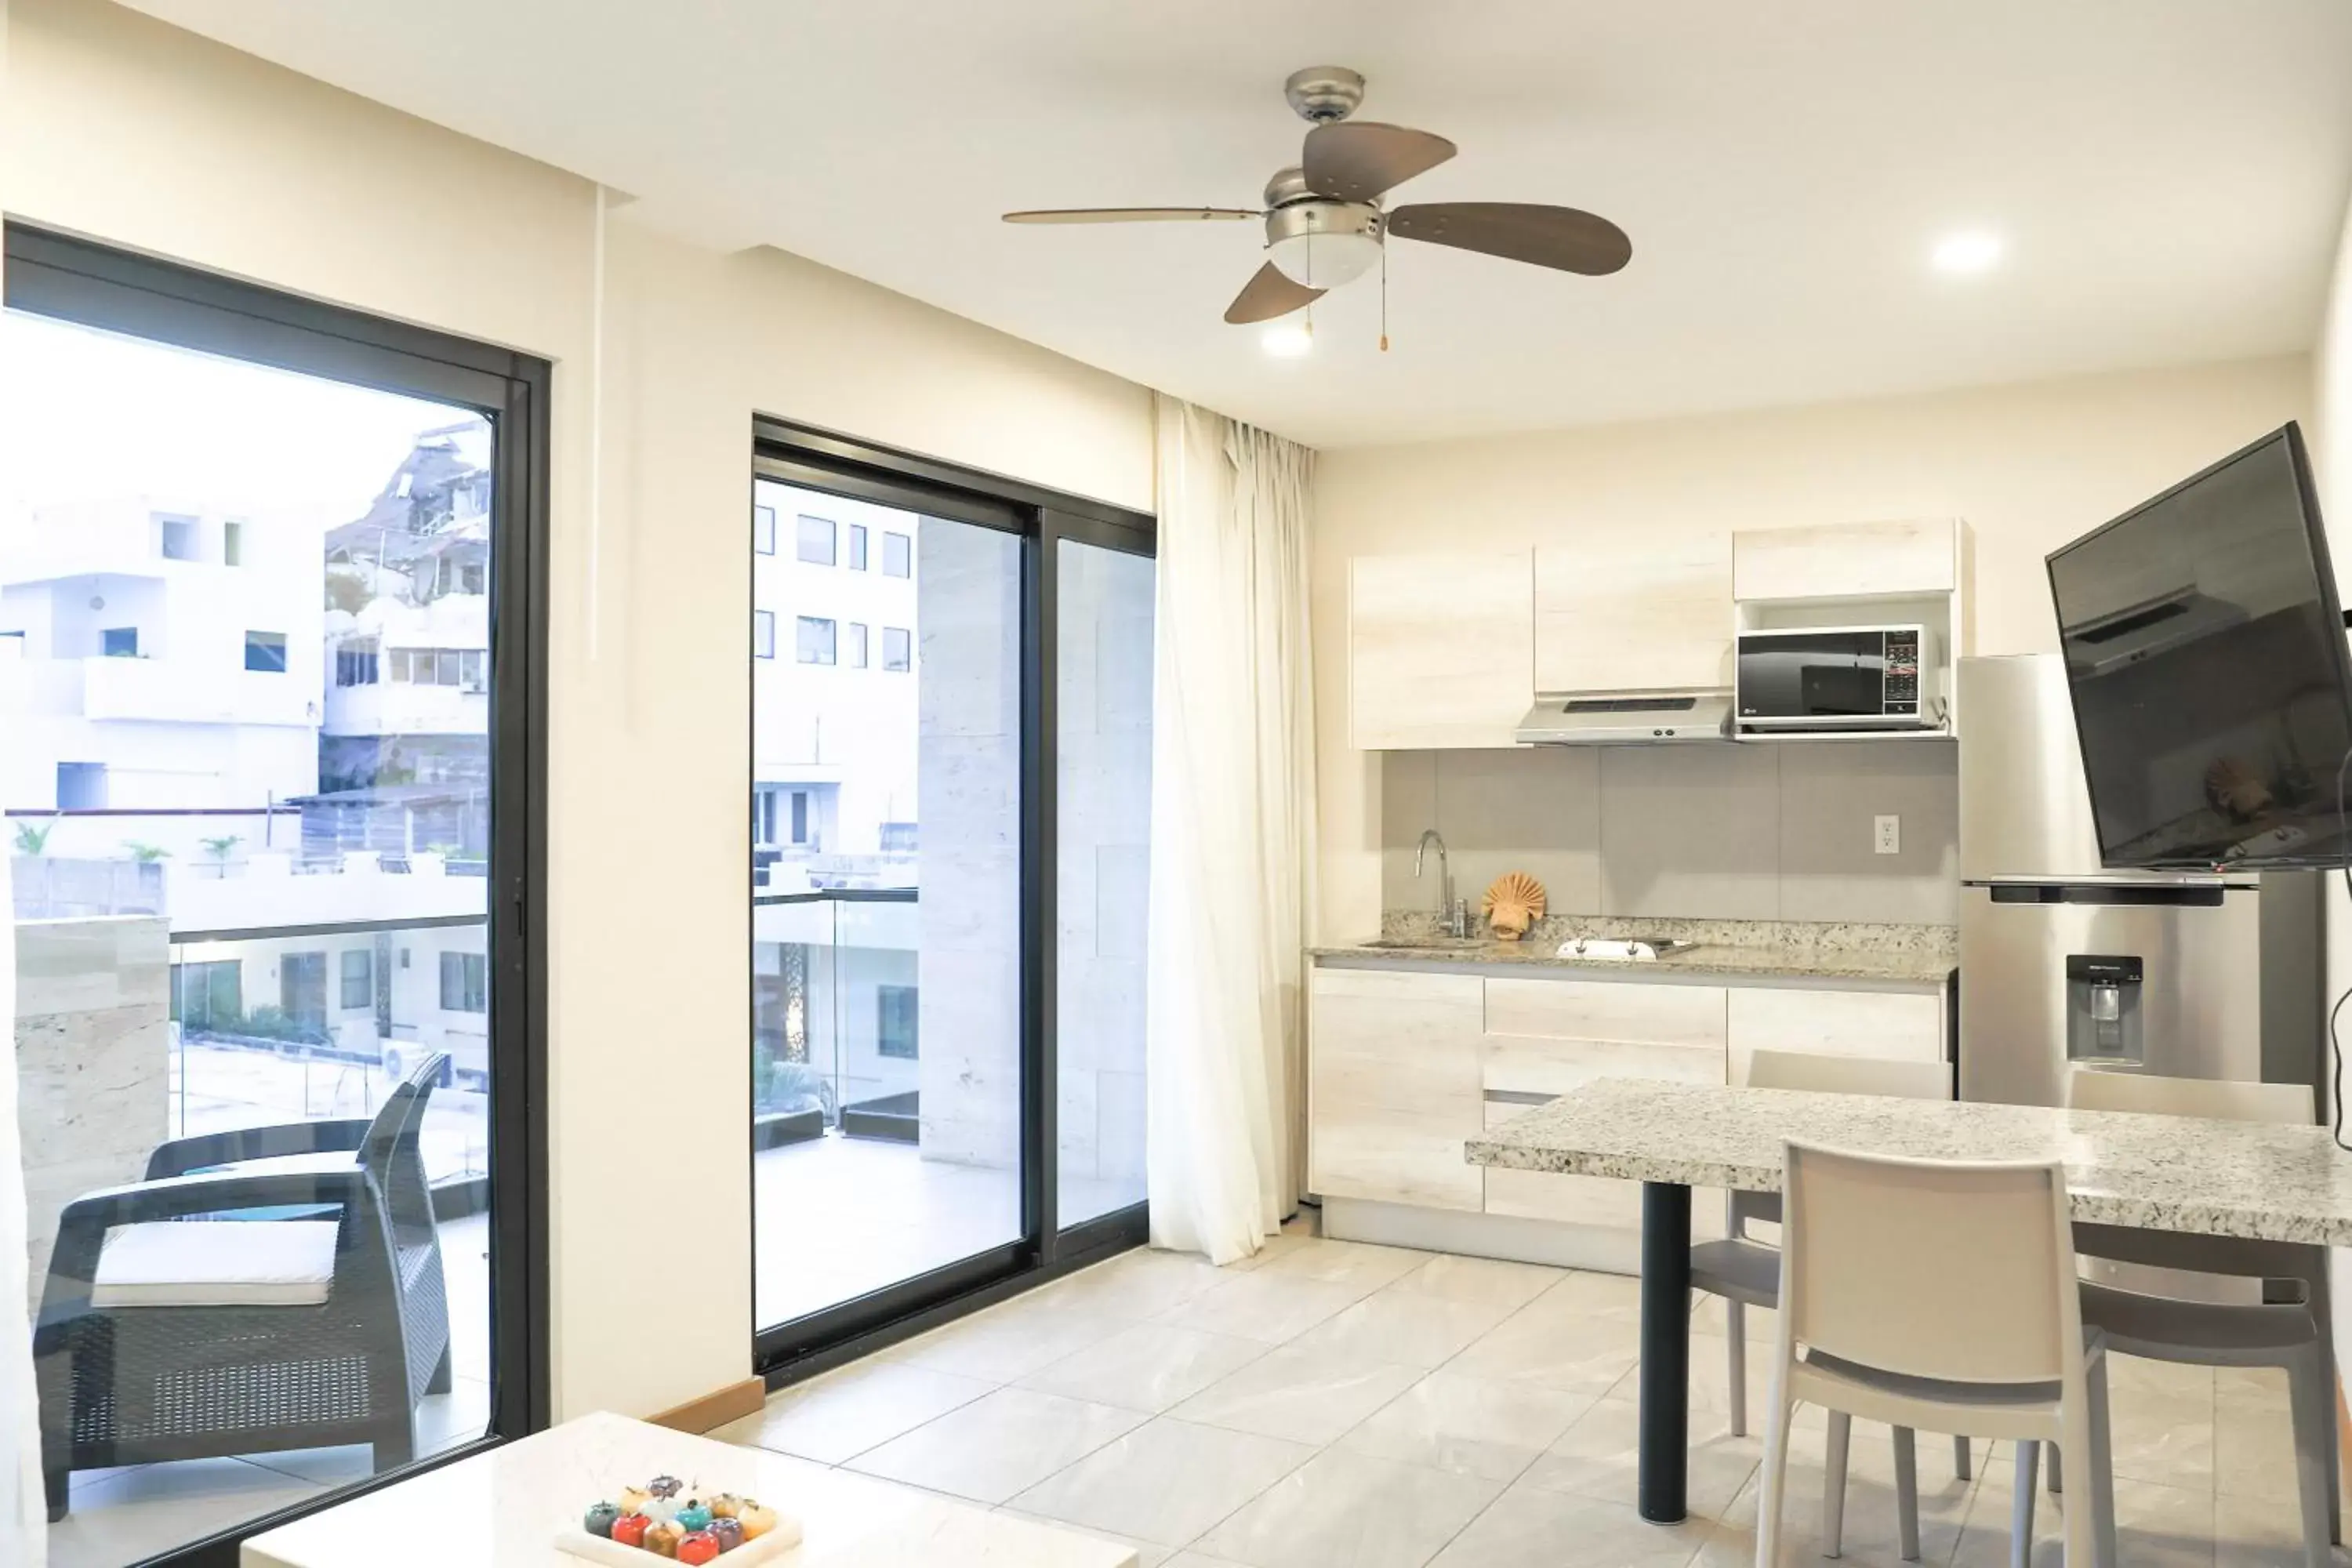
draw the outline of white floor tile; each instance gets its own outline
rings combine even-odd
[[[1713,1528],[1703,1520],[1660,1527],[1642,1521],[1631,1503],[1561,1494],[1528,1487],[1524,1482],[1507,1490],[1433,1560],[1433,1568],[1687,1568]]]
[[[1146,1418],[1138,1412],[1015,1388],[1000,1389],[864,1453],[846,1466],[852,1470],[991,1504],[1001,1503],[1130,1430]]]
[[[1418,1368],[1319,1353],[1296,1344],[1280,1348],[1174,1407],[1171,1413],[1181,1419],[1303,1443],[1328,1444],[1416,1383],[1423,1374]]]
[[[1269,1348],[1261,1342],[1151,1322],[1137,1325],[1021,1379],[1020,1386],[1154,1414],[1160,1413],[1265,1355]]]
[[[1606,1400],[1597,1402],[1529,1466],[1519,1486],[1630,1503],[1634,1498],[1637,1468],[1638,1411],[1632,1405]],[[1686,1484],[1687,1506],[1692,1516],[1713,1520],[1722,1516],[1755,1471],[1762,1452],[1759,1437],[1733,1437],[1719,1421],[1711,1426],[1694,1420]]]
[[[1525,1381],[1569,1392],[1603,1394],[1622,1378],[1638,1359],[1639,1328],[1633,1320],[1583,1313],[1574,1299],[1563,1300],[1564,1285],[1546,1293],[1481,1336],[1449,1364],[1448,1370],[1496,1381]]]
[[[991,1393],[998,1385],[909,1363],[868,1359],[772,1394],[761,1411],[711,1434],[722,1440],[763,1447],[836,1465]]]
[[[1501,1492],[1502,1482],[1350,1453],[1328,1450],[1287,1476],[1200,1539],[1202,1551],[1257,1568],[1420,1568]]]
[[[1234,1275],[1213,1266],[1197,1255],[1139,1247],[1048,1286],[1043,1294],[1139,1319],[1157,1316],[1210,1290]]]
[[[1369,1294],[1416,1270],[1432,1260],[1433,1254],[1415,1250],[1318,1237],[1289,1249],[1265,1265],[1262,1272],[1353,1287],[1359,1295]]]
[[[1021,1296],[883,1352],[889,1359],[963,1377],[1008,1384],[1123,1331],[1134,1319],[1083,1301],[1066,1301]]]
[[[1210,1290],[1161,1315],[1161,1320],[1180,1327],[1257,1340],[1271,1344],[1285,1342],[1351,1305],[1364,1294],[1353,1287],[1273,1272],[1271,1267],[1227,1279]]]
[[[321,1495],[325,1489],[241,1460],[222,1458],[158,1464],[123,1471],[76,1494],[68,1518],[49,1527],[48,1551],[52,1568],[114,1568],[175,1548],[216,1531]]]
[[[1137,1538],[1120,1535],[1106,1531],[1083,1527],[1024,1511],[1011,1505],[1003,1505],[997,1512],[1070,1531],[1127,1548],[1137,1554],[1136,1568],[1160,1568],[1177,1555],[1169,1547]]]
[[[1442,1370],[1423,1379],[1339,1438],[1340,1448],[1507,1482],[1517,1479],[1592,1405],[1594,1396],[1549,1389],[1538,1384],[1495,1382],[1467,1377]]]
[[[1395,1291],[1493,1304],[1516,1311],[1556,1286],[1568,1276],[1566,1270],[1532,1264],[1441,1254],[1411,1273],[1402,1276],[1391,1289]]]
[[[1294,1347],[1336,1358],[1371,1361],[1433,1368],[1446,1363],[1511,1314],[1515,1308],[1503,1301],[1466,1300],[1410,1292],[1394,1286],[1366,1298],[1297,1337]]]
[[[1186,1544],[1310,1458],[1316,1450],[1307,1446],[1160,1416],[1088,1456],[1013,1500],[1022,1511],[1173,1547]]]

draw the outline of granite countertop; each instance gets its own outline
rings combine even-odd
[[[1567,916],[1547,918],[1521,941],[1484,940],[1404,946],[1360,943],[1313,947],[1309,954],[1319,960],[1391,961],[1437,967],[1503,965],[1601,972],[1629,979],[1681,975],[1726,978],[1822,978],[1940,986],[1956,963],[1956,932],[1950,927]],[[1601,936],[1693,941],[1700,945],[1647,962],[1559,956],[1559,944],[1575,936]],[[1422,911],[1392,912],[1383,919],[1383,942],[1437,942],[1436,917]]]
[[[2352,1246],[2352,1155],[2335,1148],[2328,1128],[2177,1117],[1605,1079],[1591,1082],[1466,1142],[1471,1164],[1759,1191],[1780,1190],[1783,1144],[1790,1140],[1896,1157],[1979,1160],[2057,1160],[2065,1166],[2074,1217],[2081,1222],[2315,1245]]]

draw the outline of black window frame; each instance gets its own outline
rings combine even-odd
[[[551,1413],[545,924],[548,550],[552,364],[546,359],[311,299],[11,219],[0,226],[0,307],[276,368],[473,409],[497,428],[489,525],[500,567],[489,587],[493,668],[488,727],[494,833],[488,863],[492,1167],[485,1184],[490,1231],[492,1387],[485,1435],[278,1510],[256,1516],[146,1560],[143,1568],[236,1568],[245,1539],[547,1427]]]
[[[1021,702],[1022,1237],[784,1324],[760,1324],[753,1290],[754,1364],[772,1389],[821,1373],[1147,1241],[1149,1205],[1140,1202],[1063,1228],[1057,1217],[1056,883],[1057,558],[1063,539],[1156,557],[1157,521],[1150,515],[793,421],[755,415],[752,422],[751,505],[762,479],[1015,534],[1022,539]],[[763,892],[746,857],[747,908],[828,898],[851,900],[905,898],[900,889],[839,889],[803,895]],[[751,1072],[759,1025],[756,995],[747,994],[746,1073]],[[888,538],[905,541],[908,579],[913,578],[912,536],[885,531],[885,572]],[[747,704],[747,731],[757,722]]]

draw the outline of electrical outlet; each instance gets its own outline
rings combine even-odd
[[[1880,855],[1894,855],[1900,853],[1900,820],[1898,816],[1882,815],[1874,817],[1874,852]]]

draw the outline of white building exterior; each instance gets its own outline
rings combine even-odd
[[[762,481],[755,487],[753,522],[754,702],[752,838],[770,890],[790,890],[809,886],[891,886],[910,884],[917,832],[918,626],[914,520],[894,510]]]
[[[322,691],[320,527],[297,521],[227,514],[137,497],[41,509],[8,522],[0,537],[0,710],[12,715],[12,742],[0,757],[0,802],[16,811],[253,809],[316,789]]]

